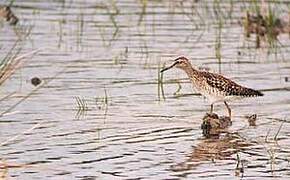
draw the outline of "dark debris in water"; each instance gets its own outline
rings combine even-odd
[[[263,40],[263,41],[267,40],[270,44],[277,40],[279,35],[284,33],[288,33],[290,38],[290,23],[285,21],[281,18],[274,16],[269,10],[269,14],[265,15],[266,14],[263,15],[259,13],[255,15],[256,14],[250,14],[248,11],[246,17],[243,24],[246,36],[247,37],[249,38],[251,34],[256,34],[256,48],[260,48],[260,41]],[[289,15],[288,19],[289,17],[290,19],[290,13]]]
[[[41,83],[41,79],[37,77],[35,77],[31,79],[31,84],[35,85],[33,86],[37,86]]]
[[[275,17],[269,17],[261,14],[255,15],[247,13],[247,15],[245,25],[244,25],[247,37],[250,37],[250,34],[257,34],[261,36],[265,36],[266,34],[270,34],[274,37],[276,38],[279,34],[284,33],[289,33],[290,27],[288,26],[290,26],[287,22],[283,21],[283,19]]]
[[[0,17],[4,18],[4,19],[10,23],[10,25],[15,25],[17,24],[19,20],[14,14],[9,6],[0,6]]]
[[[224,116],[220,116],[220,118],[217,114],[213,113],[210,113],[212,114],[207,113],[203,118],[203,123],[202,121],[201,129],[203,130],[203,134],[206,138],[207,137],[219,136],[220,133],[224,132],[224,130],[232,124],[232,123],[229,117]]]
[[[245,117],[248,119],[249,125],[250,126],[256,126],[256,124],[257,114],[255,114]]]

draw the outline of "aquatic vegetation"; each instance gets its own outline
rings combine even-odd
[[[77,111],[76,116],[75,114],[76,119],[81,119],[79,118],[84,117],[89,109],[87,102],[87,100],[82,97],[75,97],[75,99],[77,103]]]
[[[95,100],[96,105],[98,110],[103,110],[103,115],[104,115],[103,119],[106,119],[108,110],[109,104],[110,99],[107,91],[105,87],[104,90],[104,95],[99,97],[96,97]]]
[[[1,60],[0,65],[0,85],[4,83],[6,79],[8,79],[13,73],[16,70],[20,63],[21,62],[20,59],[18,59],[16,58],[20,51],[20,49],[19,49],[15,51],[17,44],[17,42],[15,42],[13,46],[3,59]]]
[[[45,81],[41,84],[29,92],[29,93],[22,97],[7,109],[3,111],[0,113],[0,117],[1,117],[12,111],[14,109],[19,105],[29,98],[36,92],[44,86],[51,82],[53,80],[65,71],[65,69],[64,69],[60,71],[50,78],[49,80]],[[10,94],[7,97],[11,96],[15,93],[14,92]],[[35,50],[37,51],[33,51],[36,52],[40,50]],[[3,99],[5,99],[4,97]]]
[[[157,87],[158,97],[159,102],[161,99],[165,100],[165,95],[163,85],[163,73],[160,73],[160,70],[164,68],[165,68],[165,64],[164,62],[162,66],[159,65],[161,64],[158,64],[157,75],[157,81],[158,89]]]
[[[268,54],[267,35],[257,36],[260,49],[255,48],[255,27],[249,38],[245,38],[240,23],[240,17],[244,16],[245,10],[249,10],[249,19],[259,19],[254,8],[253,1],[189,0],[176,0],[172,1],[158,0],[113,0],[65,1],[14,1],[12,8],[22,21],[16,26],[9,26],[7,22],[0,23],[0,31],[5,35],[0,38],[1,61],[15,40],[22,38],[25,31],[29,31],[29,36],[23,44],[17,46],[9,56],[17,57],[38,47],[49,47],[49,50],[41,53],[31,59],[27,56],[20,64],[21,71],[17,70],[1,86],[0,106],[3,112],[0,116],[2,141],[21,134],[18,138],[7,143],[1,149],[3,156],[0,162],[0,180],[3,171],[3,178],[32,179],[46,177],[68,179],[75,177],[82,179],[114,179],[119,178],[130,179],[156,179],[160,178],[175,179],[184,179],[215,178],[219,179],[256,177],[258,178],[279,176],[288,178],[289,164],[287,146],[289,142],[288,123],[273,122],[270,118],[278,118],[289,115],[288,85],[289,69],[289,40],[287,34],[281,32],[273,42],[277,44],[281,50],[277,58],[272,54]],[[164,68],[163,59],[170,59],[181,55],[191,57],[193,63],[206,68],[201,71],[219,71],[244,85],[262,89],[266,96],[259,99],[233,103],[234,113],[232,117],[235,124],[227,129],[228,118],[213,116],[202,119],[208,107],[206,102],[198,92],[191,93],[191,84],[187,77],[177,70],[165,75],[159,73]],[[288,6],[286,1],[264,1],[272,6],[276,5],[282,8],[272,8],[275,18],[284,16]],[[215,112],[223,115],[226,111],[223,105],[216,104]],[[21,133],[41,121],[42,125],[28,133]],[[275,24],[275,20],[268,20],[264,14],[261,23]],[[63,69],[67,69],[59,76],[50,75]],[[32,169],[22,168],[22,162],[34,167]],[[207,137],[205,131],[215,135]],[[255,114],[245,118],[243,114]],[[200,129],[203,121],[206,128]],[[170,94],[166,95],[166,84]],[[258,7],[263,1],[256,1]],[[20,47],[21,51],[14,56]]]
[[[109,102],[109,98],[106,88],[104,88],[104,96],[98,97],[95,98],[95,102],[96,104],[98,109],[103,109],[107,110],[108,108]]]
[[[243,177],[244,173],[244,164],[240,157],[239,153],[238,152],[236,158],[237,164],[235,170],[235,176],[239,176]]]
[[[5,159],[1,157],[0,164],[0,179],[7,179],[8,175],[8,173],[9,169],[14,168],[24,168],[29,166],[31,165],[25,164],[11,163],[6,161]],[[0,147],[2,147],[14,142],[18,140],[24,136],[25,135],[31,134],[33,131],[34,130],[40,127],[42,123],[40,122],[38,123],[37,123],[28,129],[23,132],[9,138],[1,142],[0,143]]]
[[[116,16],[118,16],[120,12],[117,6],[115,1],[113,0],[111,2],[111,6],[109,6],[113,8],[113,12],[110,11],[109,7],[106,8],[108,14],[113,25],[115,29],[114,33],[113,31],[112,40],[111,38],[110,42],[114,41],[119,31],[119,27],[117,22],[116,20]]]
[[[87,111],[89,109],[87,105],[87,103],[85,99],[80,97],[75,97],[77,103],[77,107],[78,111]]]
[[[17,24],[19,20],[15,14],[14,16],[14,14],[9,6],[0,6],[0,18],[4,18],[6,21],[10,22],[10,25],[15,25]]]
[[[16,140],[22,136],[26,134],[27,134],[31,133],[34,129],[38,128],[41,124],[42,123],[38,123],[34,125],[30,128],[26,130],[20,134],[19,134],[8,139],[4,141],[0,142],[0,147],[7,145],[8,143],[12,143],[11,142]]]
[[[128,57],[128,47],[125,47],[124,50],[121,51],[121,52],[114,56],[112,60],[113,60],[113,64],[117,65],[121,65],[121,69],[122,67],[122,65],[127,61]]]
[[[176,96],[180,96],[181,95],[180,92],[182,88],[181,84],[179,80],[176,80],[176,82],[178,86],[177,90],[174,92],[175,97]]]
[[[40,49],[36,50],[20,55],[19,54],[21,49],[16,50],[16,53],[14,50],[16,47],[17,42],[15,44],[6,56],[0,63],[0,85],[4,83],[17,69],[21,68],[21,67],[25,61],[23,60],[25,59],[30,56],[31,56],[40,51]]]
[[[282,128],[282,127],[286,121],[285,119],[283,122],[282,120],[281,126],[280,124],[279,128],[276,133],[274,137],[274,141],[277,141],[278,140],[278,136]]]
[[[215,50],[216,59],[218,60],[219,66],[219,73],[221,73],[221,57],[222,59],[221,50],[222,43],[221,42],[222,36],[222,32],[223,24],[222,19],[219,19],[218,26],[216,34]]]
[[[84,29],[84,24],[85,26],[84,19],[84,12],[82,11],[84,11],[81,7],[80,9],[80,14],[77,18],[78,25],[77,32],[77,38],[76,45],[77,43],[77,48],[80,50],[82,46],[81,47],[83,35]],[[62,35],[60,33],[60,39]]]
[[[273,9],[269,5],[268,9],[267,14],[262,14],[259,6],[257,6],[255,16],[254,14],[247,11],[246,16],[244,19],[244,23],[243,23],[246,36],[248,37],[252,34],[256,34],[256,47],[259,48],[261,39],[266,39],[270,47],[277,47],[276,42],[277,42],[277,38],[280,34],[285,33],[290,33],[290,23],[286,22],[282,19],[278,17]]]
[[[142,7],[142,13],[141,11],[140,16],[138,21],[138,25],[140,25],[142,23],[144,16],[146,13],[147,1],[149,0],[140,0]]]
[[[103,25],[101,22],[96,22],[96,27],[98,27],[99,33],[104,47],[110,47],[112,44],[116,39],[119,32],[120,28],[116,19],[116,17],[120,14],[120,10],[119,10],[115,0],[111,0],[110,3],[110,5],[103,5],[98,9],[104,11],[108,16],[108,18],[113,26],[114,30],[110,37],[107,37],[107,29],[108,27]]]

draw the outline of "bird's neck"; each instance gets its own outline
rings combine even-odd
[[[196,77],[198,73],[198,69],[197,71],[196,69],[192,67],[188,67],[182,70],[184,70],[185,71],[189,78],[191,78],[191,79]]]

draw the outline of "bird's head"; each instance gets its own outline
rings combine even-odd
[[[186,57],[182,56],[177,58],[176,58],[173,63],[173,64],[168,67],[165,68],[161,70],[161,73],[174,67],[182,69],[187,69],[185,68],[191,67],[191,65],[189,61]]]

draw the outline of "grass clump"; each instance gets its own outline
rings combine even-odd
[[[7,54],[0,62],[0,85],[2,85],[17,69],[21,68],[25,61],[23,60],[26,58],[40,51],[40,49],[36,50],[20,55],[19,56],[21,49],[16,49],[16,43],[12,48]]]

